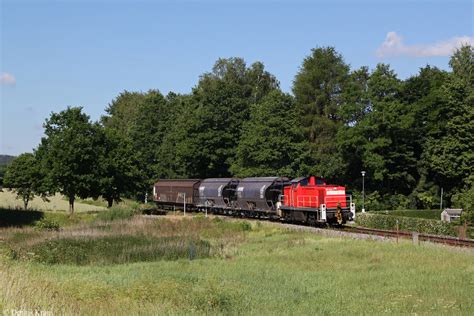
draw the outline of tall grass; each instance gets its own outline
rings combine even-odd
[[[121,207],[117,206],[109,209],[108,210],[97,213],[96,219],[99,220],[106,221],[121,220],[128,219],[132,217],[136,214],[138,213],[137,210],[132,209],[128,207]]]
[[[161,260],[193,259],[209,257],[210,253],[210,243],[202,240],[185,239],[180,237],[172,237],[152,238],[144,236],[132,236],[120,235],[95,238],[72,238],[48,240],[33,246],[22,253],[14,252],[12,254],[14,258],[24,256],[38,262],[48,264],[73,264],[77,265],[96,264],[104,265],[107,264],[118,264],[134,262],[141,262]]]
[[[225,257],[231,255],[231,251],[244,237],[244,232],[249,230],[248,223],[238,222],[224,222],[217,224],[202,218],[191,218],[173,221],[163,220],[158,221],[140,217],[136,217],[130,220],[96,221],[91,223],[64,228],[60,230],[54,229],[34,229],[12,230],[0,233],[0,237],[5,239],[11,258],[22,260],[26,260],[48,264],[74,264],[78,265],[95,264],[115,264],[144,261],[167,260],[176,260],[182,258],[197,259],[211,256],[220,256]]]
[[[147,314],[247,314],[262,315],[285,314],[305,315],[322,314],[328,315],[353,314],[441,314],[470,315],[474,313],[472,294],[474,287],[474,253],[435,245],[416,246],[404,241],[398,243],[323,237],[307,233],[286,231],[267,223],[260,224],[238,221],[205,219],[207,218],[172,220],[135,217],[127,221],[97,222],[66,228],[58,232],[40,231],[30,228],[8,228],[8,234],[0,236],[5,241],[0,249],[6,250],[5,245],[35,247],[51,240],[71,240],[117,238],[121,236],[146,236],[150,238],[181,238],[189,240],[195,237],[210,242],[210,257],[194,260],[187,258],[106,265],[39,264],[35,261],[7,259],[8,253],[0,258],[0,309],[44,310],[60,314],[114,315]],[[227,255],[219,255],[216,250],[221,242]]]

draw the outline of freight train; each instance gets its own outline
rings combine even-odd
[[[160,180],[154,184],[153,193],[153,199],[160,208],[182,208],[201,212],[248,217],[276,219],[292,222],[299,222],[313,225],[326,223],[331,224],[342,224],[355,218],[355,206],[350,195],[346,194],[345,187],[327,184],[324,179],[312,176],[291,179],[284,177],[254,177],[241,179],[231,178],[183,179]]]

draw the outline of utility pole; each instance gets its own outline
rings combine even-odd
[[[366,171],[361,171],[361,174],[363,178],[362,188],[363,198],[362,213],[365,213],[365,179]]]
[[[443,188],[441,188],[441,192],[440,205],[440,211],[442,211],[443,199]]]

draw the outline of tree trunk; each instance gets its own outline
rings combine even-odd
[[[108,198],[107,200],[108,204],[108,208],[111,208],[113,204],[113,198]]]
[[[72,215],[74,212],[74,203],[75,197],[76,196],[73,195],[69,196],[69,211]]]
[[[29,199],[23,199],[24,205],[24,210],[27,210],[29,201]]]

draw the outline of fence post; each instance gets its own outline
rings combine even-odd
[[[356,210],[355,205],[354,203],[350,203],[350,211],[352,214],[353,221],[355,221],[356,217]]]
[[[413,232],[412,235],[413,244],[415,245],[419,245],[419,233],[417,232]]]
[[[398,245],[399,237],[399,221],[397,218],[396,222],[396,226],[397,236],[396,241],[397,239],[397,243]]]
[[[186,214],[186,193],[184,193],[184,217]]]

